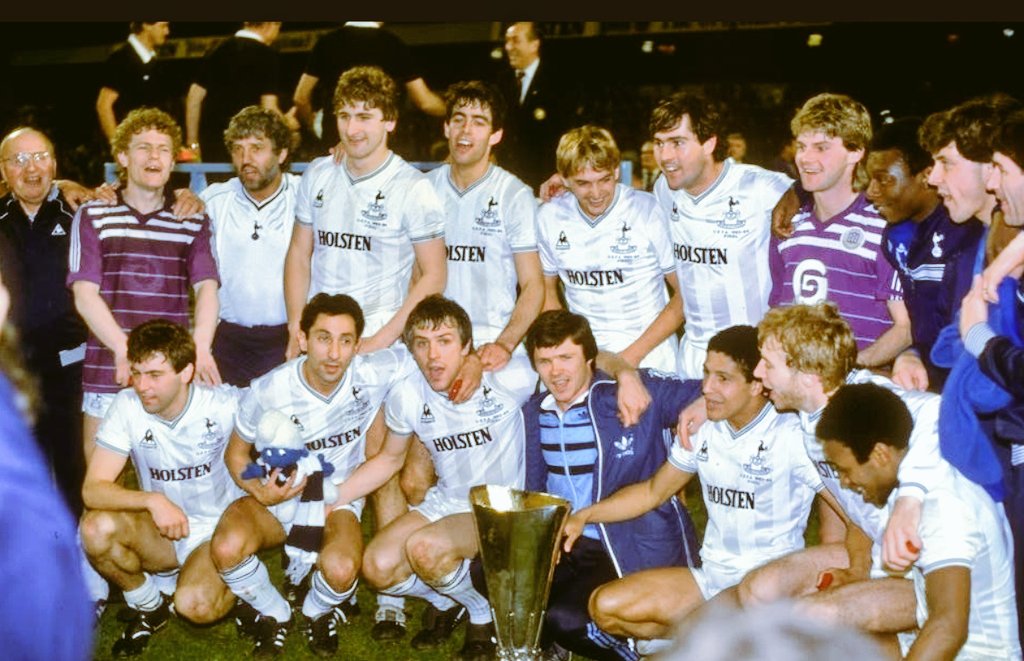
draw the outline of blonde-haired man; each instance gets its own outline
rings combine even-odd
[[[853,329],[859,351],[857,362],[864,367],[885,366],[910,344],[910,324],[897,276],[882,250],[882,233],[886,222],[859,189],[864,176],[863,159],[872,135],[870,115],[864,106],[848,96],[826,93],[810,98],[792,119],[791,128],[797,143],[796,162],[804,189],[814,196],[793,218],[794,232],[785,240],[773,238],[769,252],[774,287],[769,301],[772,306],[794,303],[814,304],[828,299],[836,304]]]
[[[619,353],[632,366],[652,367],[667,372],[675,372],[676,350],[674,333],[684,320],[666,216],[652,195],[619,183],[620,152],[608,130],[588,125],[570,130],[561,137],[556,154],[558,172],[571,195],[562,195],[543,205],[538,214],[538,246],[545,279],[545,310],[562,308],[558,282],[562,283],[568,310],[588,317],[600,348]]]

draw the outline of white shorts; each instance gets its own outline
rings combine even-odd
[[[703,369],[707,354],[707,344],[699,344],[688,340],[685,333],[679,344],[678,357],[675,370],[681,379],[703,379]]]
[[[281,524],[286,534],[288,534],[293,523],[292,516],[297,503],[293,503],[290,501],[286,501],[266,508]],[[361,521],[361,515],[365,502],[365,498],[360,498],[347,504],[334,508],[336,510],[342,510],[351,512],[355,517],[357,521]],[[287,513],[288,522],[282,520],[283,513]],[[296,501],[300,496],[295,497]]]
[[[210,540],[215,529],[219,519],[203,518],[188,518],[189,535],[181,539],[173,541],[175,553],[180,568],[194,551],[205,542]]]
[[[722,591],[738,584],[749,570],[730,568],[713,563],[704,562],[702,567],[698,568],[690,567],[690,571],[705,601],[709,600]]]
[[[468,498],[454,498],[443,494],[437,486],[432,486],[428,490],[423,500],[420,504],[410,507],[410,511],[414,511],[419,513],[432,523],[451,515],[471,512],[472,508]]]
[[[117,393],[83,392],[82,411],[88,415],[100,419],[104,418]]]

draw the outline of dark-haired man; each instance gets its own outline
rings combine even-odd
[[[231,481],[223,456],[238,403],[238,391],[230,386],[208,387],[194,382],[196,354],[194,342],[185,327],[158,318],[133,328],[126,342],[133,386],[116,394],[99,428],[82,491],[87,512],[79,527],[83,546],[90,561],[102,575],[120,587],[127,604],[139,613],[112,647],[114,656],[133,656],[144,651],[152,634],[166,624],[171,614],[171,604],[152,575],[161,574],[172,583],[177,573],[176,587],[172,589],[174,612],[201,625],[213,622],[226,614],[235,600],[218,575],[211,558],[209,541],[224,509],[242,493]],[[137,490],[125,488],[117,482],[130,454],[141,487]]]
[[[1021,659],[1014,589],[1011,534],[1002,506],[995,503],[981,487],[951,468],[946,478],[926,493],[918,529],[922,551],[911,572],[917,600],[917,624],[920,628],[906,658],[962,658]],[[900,484],[899,470],[911,450],[914,422],[904,401],[892,391],[873,383],[840,386],[824,409],[815,431],[827,460],[833,466],[844,488],[858,493],[873,506],[891,510]]]
[[[599,501],[620,487],[652,477],[668,456],[662,430],[673,426],[681,409],[700,395],[699,381],[680,382],[675,377],[651,370],[640,370],[640,377],[651,395],[652,405],[631,425],[624,425],[616,415],[617,384],[595,366],[598,345],[586,317],[563,310],[549,310],[540,315],[527,333],[526,346],[531,362],[548,391],[534,396],[523,408],[526,424],[526,489],[551,493],[567,499],[575,512]],[[684,505],[672,498],[635,519],[616,523],[586,526],[570,553],[564,554],[556,567],[542,635],[543,643],[556,651],[556,646],[596,659],[636,658],[632,643],[599,630],[586,611],[591,592],[600,585],[644,569],[665,566],[691,566],[697,562],[693,524]]]
[[[883,244],[886,256],[900,277],[904,300],[911,323],[912,346],[897,357],[893,370],[893,380],[902,387],[940,392],[949,370],[935,365],[930,358],[931,348],[940,330],[951,322],[962,298],[970,287],[971,275],[983,226],[973,218],[962,223],[954,223],[934,188],[927,183],[932,163],[930,154],[919,145],[918,137],[921,121],[915,118],[905,118],[881,126],[874,136],[867,156],[868,198],[888,224],[883,233]]]
[[[104,66],[102,82],[95,105],[101,129],[107,141],[113,140],[117,125],[130,111],[143,106],[163,108],[171,96],[165,88],[167,82],[158,58],[158,49],[164,45],[170,32],[169,23],[165,21],[150,22],[134,21],[129,24],[130,33],[125,43],[111,53]]]
[[[213,561],[230,589],[258,613],[253,626],[257,655],[280,655],[291,616],[291,606],[271,582],[265,566],[255,553],[262,549],[307,543],[290,537],[291,521],[279,521],[274,506],[298,495],[305,485],[290,478],[284,483],[242,478],[261,416],[270,409],[281,410],[296,426],[307,449],[334,465],[332,480],[340,484],[364,461],[366,433],[390,387],[416,369],[406,350],[387,349],[369,354],[358,354],[365,321],[359,304],[349,295],[318,293],[302,308],[298,339],[304,354],[255,379],[242,400],[225,456],[231,476],[248,495],[232,504],[225,513],[213,537]],[[337,650],[337,623],[345,617],[339,606],[355,594],[363,550],[360,521],[363,505],[362,498],[333,507],[323,524],[322,541],[305,550],[319,554],[301,610],[309,621],[308,636],[312,651],[325,656]],[[288,568],[289,583],[297,586],[312,569],[293,559]],[[242,609],[242,619],[253,617],[252,610]]]
[[[212,352],[224,381],[242,387],[284,361],[288,340],[287,316],[282,285],[285,259],[295,219],[295,201],[299,176],[282,171],[289,158],[290,129],[277,111],[249,105],[232,118],[221,138],[230,155],[237,176],[226,182],[210,185],[201,194],[211,221],[211,242],[220,277],[220,318],[212,344]]]
[[[654,157],[662,173],[652,189],[669,220],[676,271],[684,307],[685,332],[679,346],[677,372],[684,379],[701,379],[708,340],[721,329],[740,324],[757,324],[766,310],[772,283],[768,265],[768,248],[772,210],[792,182],[787,176],[728,159],[724,110],[715,102],[694,94],[678,93],[661,100],[651,112],[650,127],[654,148]]]
[[[768,400],[767,392],[752,373],[760,359],[756,328],[736,325],[719,332],[709,341],[702,388],[710,423],[702,426],[693,440],[695,451],[673,443],[668,460],[651,478],[623,488],[608,497],[574,513],[567,524],[565,547],[568,552],[585,525],[629,520],[652,509],[682,490],[696,474],[700,478],[709,521],[700,553],[703,566],[656,568],[638,572],[597,588],[591,597],[590,612],[599,626],[609,633],[646,639],[665,638],[674,625],[702,603],[737,584],[750,569],[804,546],[803,536],[814,495],[825,487],[804,449],[799,422],[794,413],[778,413]]]

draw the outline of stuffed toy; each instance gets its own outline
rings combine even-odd
[[[244,479],[259,478],[265,483],[274,469],[281,469],[276,479],[281,485],[294,475],[294,485],[306,480],[304,490],[293,498],[271,507],[271,511],[288,531],[285,547],[288,563],[285,573],[294,585],[298,585],[316,561],[321,544],[325,519],[325,506],[337,500],[337,486],[329,479],[335,468],[320,455],[313,455],[305,448],[298,428],[288,416],[274,408],[263,413],[257,425],[255,444],[258,456],[255,462],[249,464],[240,476]]]

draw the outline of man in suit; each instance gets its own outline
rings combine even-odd
[[[501,164],[536,191],[537,187],[555,171],[555,151],[560,135],[582,121],[577,118],[578,110],[575,106],[576,95],[571,92],[572,86],[548,61],[541,58],[542,36],[535,22],[515,22],[505,32],[505,48],[511,68],[502,82],[509,108],[504,142],[498,153]]]

